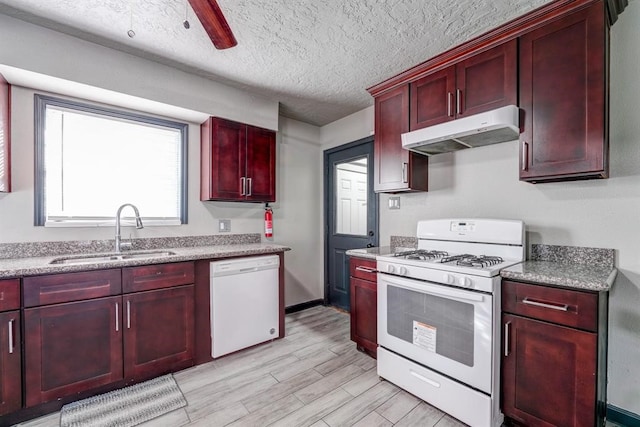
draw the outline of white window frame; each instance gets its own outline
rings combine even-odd
[[[34,94],[35,118],[35,157],[34,223],[36,226],[55,227],[87,227],[114,226],[116,210],[119,206],[119,202],[114,201],[113,216],[105,217],[98,216],[90,217],[65,217],[52,220],[47,218],[46,206],[45,159],[45,138],[46,110],[48,106],[56,107],[99,116],[116,120],[125,121],[174,129],[179,131],[181,136],[180,147],[180,166],[178,187],[180,194],[179,218],[173,219],[148,216],[142,211],[140,213],[145,226],[159,226],[187,224],[187,198],[188,190],[187,179],[188,167],[187,158],[188,124],[167,120],[138,113],[84,103],[73,100],[59,98],[38,94]],[[128,217],[134,212],[127,210],[123,213]],[[124,201],[135,203],[136,201]]]

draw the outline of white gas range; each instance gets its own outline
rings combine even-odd
[[[525,260],[524,227],[523,221],[486,219],[444,219],[417,222],[418,250],[377,257],[378,285],[378,374],[471,426],[500,426],[503,417],[499,409],[500,282],[499,270]]]

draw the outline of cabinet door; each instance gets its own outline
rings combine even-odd
[[[11,138],[10,125],[10,86],[1,74],[0,77],[0,167],[0,192],[11,192],[11,169],[10,142]]]
[[[121,297],[110,297],[93,300],[53,305],[49,306],[24,309],[25,349],[25,372],[26,406],[31,406],[114,382],[123,378],[122,361],[122,314]]]
[[[553,22],[520,38],[520,105],[524,113],[524,131],[521,136],[520,179],[531,182],[604,177],[608,176],[608,137],[605,124],[607,63],[606,51],[607,41],[603,3],[599,2],[590,7]]]
[[[453,120],[455,116],[456,106],[456,100],[455,96],[456,86],[455,82],[456,76],[454,65],[428,75],[410,84],[410,129],[414,130]]]
[[[193,365],[194,345],[194,285],[130,294],[124,297],[124,370],[126,380],[149,378]]]
[[[361,279],[351,276],[350,281],[351,308],[350,312],[351,320],[351,339],[356,342],[357,346],[363,348],[370,354],[375,357],[377,349],[377,283]]]
[[[245,143],[246,139],[246,125],[218,118],[211,118],[201,125],[201,200],[244,200],[244,176],[246,165]]]
[[[0,415],[12,412],[21,408],[22,398],[21,358],[20,311],[9,311],[11,312],[0,313]]]
[[[468,59],[456,64],[456,117],[463,117],[487,111],[508,105],[517,105],[517,40],[514,39],[489,50],[475,55]]]
[[[596,419],[596,380],[597,334],[512,315],[503,314],[503,346],[502,383],[503,411],[505,415],[529,426],[593,426]]]
[[[409,131],[409,87],[405,85],[375,98],[375,122],[374,155],[375,164],[374,171],[374,191],[379,192],[428,191],[428,157],[402,149],[401,134]]]
[[[254,201],[271,202],[275,201],[276,182],[275,178],[276,160],[275,132],[251,126],[247,126],[247,140],[246,144],[247,160],[246,174],[247,182],[247,200]]]

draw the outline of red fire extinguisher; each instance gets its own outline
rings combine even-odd
[[[265,207],[264,223],[265,231],[265,237],[270,238],[273,236],[273,215],[272,208],[268,206],[270,205],[266,202]]]

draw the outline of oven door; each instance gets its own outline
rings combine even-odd
[[[475,388],[490,394],[492,377],[492,335],[493,299],[492,295],[426,282],[378,273],[378,344],[407,358]]]

